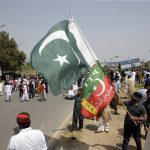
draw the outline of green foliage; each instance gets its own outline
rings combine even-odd
[[[0,65],[3,69],[3,71],[10,71],[14,72],[18,69],[21,69],[21,67],[24,63],[26,58],[26,54],[22,51],[19,51],[16,41],[15,42],[14,38],[9,38],[9,33],[6,33],[5,31],[1,31],[3,32],[0,32]]]
[[[28,62],[29,63],[25,63],[25,64],[21,66],[21,74],[26,75],[28,75],[33,74],[31,75],[36,74],[38,73],[32,68],[30,63]],[[20,73],[19,71],[18,73]]]

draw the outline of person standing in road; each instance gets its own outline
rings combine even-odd
[[[23,82],[23,94],[21,98],[21,102],[25,101],[29,101],[28,96],[28,92],[26,82]]]
[[[133,137],[136,143],[137,149],[138,150],[142,150],[141,137],[141,128],[140,126],[141,122],[146,121],[147,119],[147,115],[145,107],[141,104],[139,102],[142,97],[141,93],[135,92],[131,95],[131,101],[126,101],[125,104],[126,108],[127,106],[128,114],[127,112],[125,117],[124,124],[124,137],[123,141],[122,150],[128,150],[128,145],[131,135],[133,135]],[[130,116],[129,114],[130,112]]]
[[[19,95],[21,99],[23,95],[23,81],[22,78],[19,84],[18,91],[19,89]]]
[[[34,85],[32,81],[30,81],[28,87],[29,95],[29,99],[34,98]]]
[[[30,114],[26,112],[23,112],[18,114],[16,119],[17,121],[18,126],[20,131],[18,134],[11,137],[8,145],[7,150],[47,150],[47,147],[44,135],[42,131],[33,129],[30,126],[31,122],[30,118]]]
[[[115,91],[116,91],[110,103],[110,106],[113,110],[114,108],[114,114],[119,115],[118,110],[119,99],[119,95],[121,88],[121,83],[118,75],[116,75],[113,84],[114,82]]]
[[[12,90],[12,86],[11,86],[9,81],[7,81],[6,84],[5,89],[6,99],[8,102],[11,101]]]
[[[111,110],[109,105],[107,105],[102,112],[98,113],[98,116],[97,114],[96,119],[99,123],[98,124],[98,128],[96,132],[96,133],[101,132],[105,132],[103,131],[108,132],[110,131],[110,127],[109,122],[111,119],[112,121]]]
[[[44,81],[42,81],[41,84],[40,91],[41,89],[40,94],[41,92],[41,97],[42,101],[46,101],[46,93]]]
[[[135,81],[133,77],[131,76],[133,75],[128,75],[127,83],[128,87],[127,96],[128,94],[128,96],[129,101],[131,99],[131,95],[135,92]]]
[[[147,120],[144,124],[145,134],[145,139],[147,136],[148,131],[150,124],[150,89],[148,89],[146,93],[147,95],[147,100],[142,104],[145,106],[147,113]]]
[[[83,129],[83,123],[84,117],[81,112],[82,104],[81,106],[82,96],[82,88],[79,88],[78,91],[78,93],[75,97],[74,107],[73,111],[72,126],[72,131],[77,130],[77,125],[79,120],[79,130],[82,131]]]
[[[3,83],[0,79],[0,96],[4,95],[3,94]]]

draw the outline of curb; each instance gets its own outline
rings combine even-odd
[[[61,124],[57,130],[53,130],[54,132],[53,136],[52,134],[52,139],[49,141],[47,145],[48,149],[49,150],[55,150],[55,149],[60,141],[61,140],[61,136],[62,130],[63,132],[66,128],[67,123],[68,125],[68,121],[69,123],[72,117],[72,113],[70,113],[65,119],[62,124]]]

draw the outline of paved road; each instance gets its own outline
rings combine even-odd
[[[47,142],[51,139],[53,134],[53,130],[58,129],[61,123],[62,124],[65,119],[72,111],[74,101],[70,101],[64,100],[62,95],[56,96],[52,96],[49,92],[47,95],[47,100],[46,102],[42,102],[38,99],[41,97],[37,95],[34,99],[32,99],[28,102],[20,102],[20,99],[18,98],[18,94],[19,93],[15,92],[12,97],[12,99],[9,103],[5,101],[6,97],[4,96],[0,96],[0,150],[6,150],[10,137],[16,133],[18,131],[16,127],[17,127],[16,120],[16,114],[25,111],[29,112],[31,114],[32,128],[34,128],[39,129],[43,131],[46,138]]]

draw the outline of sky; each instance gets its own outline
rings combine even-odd
[[[18,45],[19,49],[26,53],[28,58],[30,58],[30,54],[32,50],[39,40],[50,30],[52,26],[59,22],[63,20],[70,19],[69,13],[71,13],[77,22],[81,30],[87,41],[95,53],[98,58],[100,62],[117,61],[130,59],[134,58],[138,58],[145,61],[150,60],[150,1],[140,0],[142,1],[132,0],[133,1],[127,0],[126,1],[120,0],[116,1],[110,0],[57,0],[0,0],[0,26],[4,25],[6,26],[0,27],[0,31],[5,31],[9,33],[10,37],[15,39]]]

